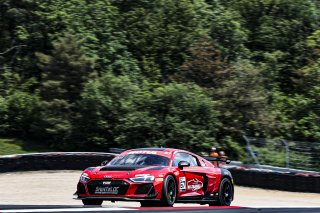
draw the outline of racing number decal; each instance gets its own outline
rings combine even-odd
[[[186,190],[186,177],[181,177],[179,178],[180,188],[180,192],[185,192]]]

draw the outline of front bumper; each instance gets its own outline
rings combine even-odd
[[[162,186],[163,182],[143,183],[135,183],[130,181],[126,179],[110,180],[103,179],[93,179],[85,183],[79,182],[77,186],[77,191],[74,195],[78,197],[73,198],[82,200],[85,199],[100,199],[112,201],[132,201],[155,200],[160,200],[161,196]],[[116,192],[112,191],[116,187]],[[100,191],[102,187],[103,192]]]
[[[87,196],[83,197],[79,196],[75,198],[73,198],[77,200],[92,199],[99,199],[111,201],[158,201],[160,200],[155,198],[149,197],[144,197],[146,198],[138,197],[116,197],[100,196]]]

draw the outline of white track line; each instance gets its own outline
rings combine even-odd
[[[56,209],[23,209],[5,210],[0,210],[1,213],[20,213],[39,212],[84,212],[97,211],[101,212],[103,211],[107,212],[118,211],[130,210],[134,210],[135,209],[123,208],[58,208]]]

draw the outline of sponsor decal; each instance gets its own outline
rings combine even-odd
[[[112,175],[107,175],[103,177],[106,179],[112,179]]]
[[[196,191],[203,188],[203,183],[199,180],[196,178],[193,179],[187,182],[187,189],[192,191]]]
[[[118,191],[119,187],[101,187],[97,186],[95,190],[95,194],[118,194]]]
[[[155,154],[156,156],[157,152],[158,151],[132,151],[127,154]]]
[[[103,183],[102,181],[103,185],[110,185],[111,183],[111,181],[103,181]]]
[[[185,192],[186,190],[186,177],[180,177],[179,180],[179,186],[180,184],[179,191],[181,192]]]

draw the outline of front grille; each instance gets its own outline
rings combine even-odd
[[[103,195],[101,194],[110,195],[124,195],[128,189],[129,187],[129,183],[126,182],[121,180],[93,180],[88,183],[87,186],[89,193],[89,194],[98,195]]]
[[[151,184],[144,184],[139,186],[135,192],[135,194],[154,194],[154,189],[153,184],[149,183]]]
[[[80,194],[86,194],[86,192],[84,184],[83,184],[79,182],[77,186],[77,193]]]

